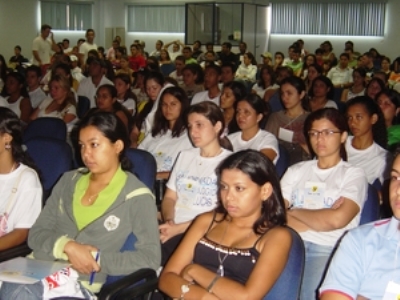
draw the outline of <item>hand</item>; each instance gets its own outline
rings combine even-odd
[[[340,206],[344,203],[344,199],[345,198],[341,197],[335,201],[331,207],[331,209],[336,209],[340,208]]]
[[[181,273],[181,277],[185,280],[189,281],[187,282],[192,282],[194,281],[193,277],[189,275],[189,273],[193,268],[196,265],[192,264],[187,265],[184,269],[183,269]]]
[[[161,243],[165,243],[166,242],[171,238],[179,234],[178,226],[175,224],[173,220],[170,220],[165,223],[159,226],[160,233],[160,237]]]
[[[69,261],[74,269],[80,273],[89,275],[93,271],[97,272],[100,271],[100,267],[93,257],[91,251],[98,251],[98,249],[90,245],[80,244],[74,241],[70,241],[64,246],[64,251],[68,257]]]

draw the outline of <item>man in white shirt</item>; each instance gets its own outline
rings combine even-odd
[[[66,54],[70,54],[68,53],[72,52],[72,47],[70,47],[70,43],[69,39],[63,39],[62,43],[63,47],[63,52]]]
[[[87,97],[90,101],[91,105],[90,106],[91,108],[96,107],[95,95],[98,87],[105,84],[112,84],[114,83],[105,77],[106,70],[106,66],[104,61],[98,58],[92,57],[88,59],[89,71],[89,77],[85,78],[81,81],[77,92],[78,96],[83,96]]]
[[[86,41],[80,45],[79,50],[81,62],[81,67],[82,65],[84,70],[85,69],[84,67],[86,63],[86,61],[88,57],[88,52],[91,50],[95,50],[97,51],[98,46],[94,43],[95,33],[93,29],[87,29],[85,37],[86,37]]]
[[[51,30],[51,26],[46,24],[41,26],[41,31],[40,35],[33,40],[32,50],[33,56],[33,64],[41,67],[46,68],[50,64],[51,54],[52,51],[57,51],[57,46],[54,40],[54,36]]]
[[[221,68],[216,65],[210,65],[205,68],[204,86],[206,89],[206,91],[200,92],[194,95],[191,104],[193,105],[205,101],[209,101],[213,102],[219,106],[220,104],[220,99],[221,91],[219,88],[218,84],[220,80],[221,74]]]
[[[349,59],[349,55],[346,53],[342,53],[340,56],[339,62],[338,66],[334,67],[328,72],[327,76],[332,82],[335,88],[348,88],[352,85],[353,81],[352,77],[353,69],[352,69],[348,67]]]
[[[41,68],[37,66],[33,65],[26,69],[26,81],[28,89],[29,97],[31,102],[32,108],[36,108],[40,105],[43,100],[47,98],[47,96],[40,86],[40,83],[42,75]]]

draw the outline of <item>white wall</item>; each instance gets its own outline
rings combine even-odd
[[[338,55],[344,51],[344,43],[348,40],[352,40],[355,46],[355,50],[362,53],[367,51],[371,48],[375,48],[382,54],[384,54],[393,59],[400,56],[400,44],[398,41],[398,35],[400,31],[400,22],[398,21],[400,10],[400,0],[388,0],[386,15],[386,28],[384,37],[366,37],[332,36],[306,36],[294,35],[290,36],[276,35],[270,35],[268,50],[273,53],[277,51],[282,51],[286,56],[288,51],[288,47],[295,41],[301,38],[305,41],[305,48],[311,52],[315,51],[323,41],[330,40],[333,46],[333,51]],[[324,2],[328,0],[320,0]]]
[[[40,26],[40,22],[38,10],[40,0],[0,0],[0,53],[4,55],[7,61],[13,54],[14,45],[20,45],[23,49],[22,53],[27,57],[31,57],[31,48],[32,40],[37,36]],[[400,0],[388,0],[386,32],[384,38],[349,37],[301,36],[306,42],[306,48],[313,51],[318,47],[321,42],[328,39],[333,43],[334,51],[338,54],[342,52],[345,41],[350,39],[354,41],[356,50],[362,52],[372,47],[392,58],[400,56],[400,46],[397,35],[400,30],[400,22],[396,22],[400,12]],[[165,1],[157,0],[92,0],[94,4],[94,28],[96,32],[96,43],[100,46],[110,47],[111,41],[105,40],[106,34],[106,28],[126,27],[126,16],[125,7],[127,3],[147,4],[151,3],[165,4]],[[135,39],[145,40],[147,52],[153,50],[155,42],[159,38],[166,42],[178,39],[184,40],[184,34],[168,34],[159,36],[150,34],[125,33],[125,44],[129,45]],[[287,52],[288,46],[300,37],[300,36],[270,36],[267,48],[270,52],[280,51]],[[64,38],[69,38],[73,46],[79,38],[84,36],[84,32],[55,32],[56,41],[60,41]],[[219,2],[242,2],[264,4],[268,1],[258,0],[223,0]],[[255,42],[262,48],[256,50],[258,54],[264,52],[264,39],[261,44],[257,41],[263,39],[259,34]],[[193,2],[204,2],[204,0],[173,0],[170,4]]]

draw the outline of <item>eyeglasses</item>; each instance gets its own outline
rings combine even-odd
[[[324,137],[324,138],[333,136],[334,134],[338,134],[342,133],[340,131],[336,131],[329,129],[325,129],[320,131],[314,130],[307,131],[310,138],[318,138],[320,136]]]

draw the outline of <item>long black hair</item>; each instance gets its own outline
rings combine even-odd
[[[253,231],[257,234],[262,234],[268,229],[277,226],[282,226],[286,224],[286,210],[281,190],[279,178],[275,170],[273,163],[264,155],[258,151],[249,149],[236,152],[224,159],[216,169],[216,173],[220,182],[222,174],[224,170],[239,170],[251,178],[250,179],[260,187],[269,182],[272,187],[272,193],[269,198],[262,202],[261,209],[261,216],[253,225]],[[219,200],[216,211],[223,214],[226,219],[228,213],[221,200],[219,190],[218,194]]]
[[[85,128],[89,126],[93,126],[97,128],[112,144],[119,140],[123,141],[123,149],[119,155],[119,160],[121,164],[121,168],[126,171],[129,171],[131,168],[131,164],[130,160],[126,157],[125,152],[130,146],[130,141],[128,133],[126,127],[123,123],[114,113],[98,111],[91,114],[85,116],[77,125],[76,129],[77,136],[79,136],[80,131]]]
[[[12,157],[16,163],[21,163],[26,165],[34,169],[38,172],[38,170],[33,161],[23,147],[22,126],[21,122],[17,115],[13,111],[8,108],[4,107],[0,107],[0,135],[7,133],[12,137],[10,152],[11,150]]]
[[[375,114],[377,115],[377,119],[376,123],[372,125],[372,130],[373,140],[380,146],[385,149],[387,149],[387,144],[388,140],[387,131],[383,114],[378,104],[368,96],[359,96],[349,100],[346,104],[346,113],[350,107],[356,105],[360,105],[364,106],[370,117]]]

